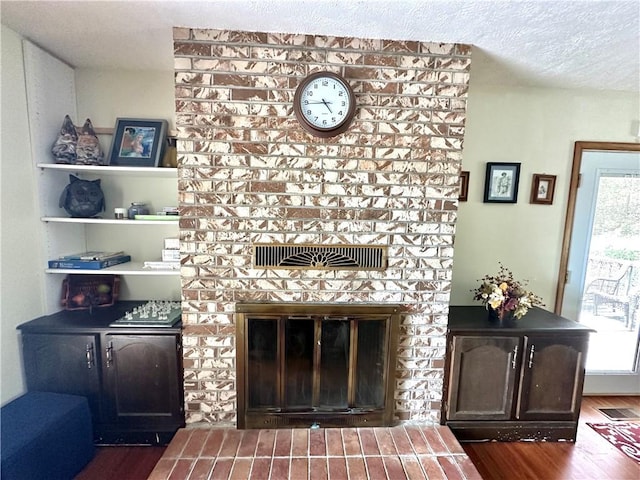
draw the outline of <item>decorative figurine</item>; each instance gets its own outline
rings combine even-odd
[[[105,165],[104,158],[104,154],[94,130],[90,119],[86,119],[85,123],[81,129],[76,128],[77,136],[77,146],[76,150],[77,156],[76,164],[97,165]]]
[[[85,218],[93,217],[105,209],[105,203],[103,191],[100,186],[101,180],[97,179],[91,181],[82,179],[70,174],[70,183],[66,186],[61,195],[59,202],[59,206],[64,208],[72,217]]]
[[[51,150],[55,160],[55,163],[66,164],[72,164],[76,162],[77,158],[76,147],[77,147],[78,137],[76,129],[69,115],[66,114],[61,128],[60,133]]]

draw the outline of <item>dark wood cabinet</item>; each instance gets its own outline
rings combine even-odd
[[[575,440],[582,393],[589,329],[579,324],[537,308],[532,309],[525,317],[508,326],[491,324],[483,307],[450,307],[447,343],[447,353],[442,423],[448,425],[460,440],[478,441],[485,440],[570,440]]]
[[[517,376],[517,353],[520,342],[516,337],[502,337],[490,338],[478,336],[456,336],[451,338],[451,376],[447,414],[447,420],[510,419],[514,402],[514,392]]]
[[[179,377],[177,357],[179,353],[175,335],[126,335],[109,333],[105,335],[105,349],[108,353],[103,359],[105,393],[105,418],[116,424],[125,423],[131,426],[135,425],[143,426],[152,422],[156,425],[165,424],[169,426],[178,423],[182,420],[182,398],[174,380]]]
[[[99,339],[99,335],[85,334],[58,334],[54,335],[37,333],[22,335],[23,347],[23,359],[27,390],[32,391],[51,391],[84,396],[88,399],[91,409],[94,423],[99,421],[101,417],[101,393],[100,366],[97,362]]]
[[[61,312],[33,320],[18,327],[22,334],[23,356],[27,389],[84,395],[89,399],[93,417],[95,442],[99,444],[167,444],[177,429],[184,426],[181,338],[181,327],[109,327],[110,322],[121,317],[126,310],[142,302],[121,302],[115,306],[101,309],[91,315],[87,312]]]
[[[526,343],[523,356],[522,375],[519,389],[518,406],[515,417],[525,420],[577,420],[579,414],[586,356],[588,344],[588,336],[565,333],[564,335],[549,336],[533,335],[525,337]]]

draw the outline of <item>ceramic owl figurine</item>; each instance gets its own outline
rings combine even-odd
[[[77,149],[78,136],[74,125],[69,115],[66,115],[58,137],[51,149],[53,155],[56,163],[67,164],[72,164],[76,162],[77,158],[76,147]]]
[[[81,179],[73,175],[70,175],[70,183],[66,186],[61,195],[59,202],[59,206],[65,209],[72,217],[85,218],[93,217],[105,209],[105,203],[103,191],[100,186],[101,180],[99,179],[89,181]]]
[[[95,165],[104,165],[104,154],[94,130],[90,119],[87,119],[81,129],[76,128],[77,134],[77,144],[76,151],[78,164]]]

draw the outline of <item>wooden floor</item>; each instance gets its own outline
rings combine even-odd
[[[74,480],[146,480],[158,461],[165,451],[165,447],[123,447],[116,446],[112,447],[99,447],[95,457],[90,463]]]
[[[619,451],[585,423],[605,423],[610,420],[600,412],[598,408],[632,407],[640,409],[640,397],[615,397],[583,397],[579,426],[576,443],[531,443],[527,442],[507,443],[462,443],[463,447],[484,480],[514,479],[523,480],[596,480],[640,480],[640,465]]]
[[[640,408],[640,397],[585,397],[583,400],[577,442],[573,444],[555,443],[464,443],[463,448],[485,480],[499,479],[538,480],[587,480],[591,479],[606,480],[638,480],[640,476],[640,466],[607,442],[588,426],[585,422],[605,422],[609,419],[599,412],[598,408],[632,407]],[[145,480],[164,451],[164,447],[100,447],[93,461],[77,476],[75,480]]]

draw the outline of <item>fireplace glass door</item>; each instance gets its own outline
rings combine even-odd
[[[341,314],[319,312],[299,314],[300,305],[292,311],[279,314],[259,313],[241,313],[238,320],[239,416],[238,424],[240,428],[255,428],[285,426],[330,426],[389,423],[392,411],[393,381],[395,366],[395,346],[391,349],[391,343],[396,341],[397,320],[396,315],[358,307],[355,313],[348,310]]]

